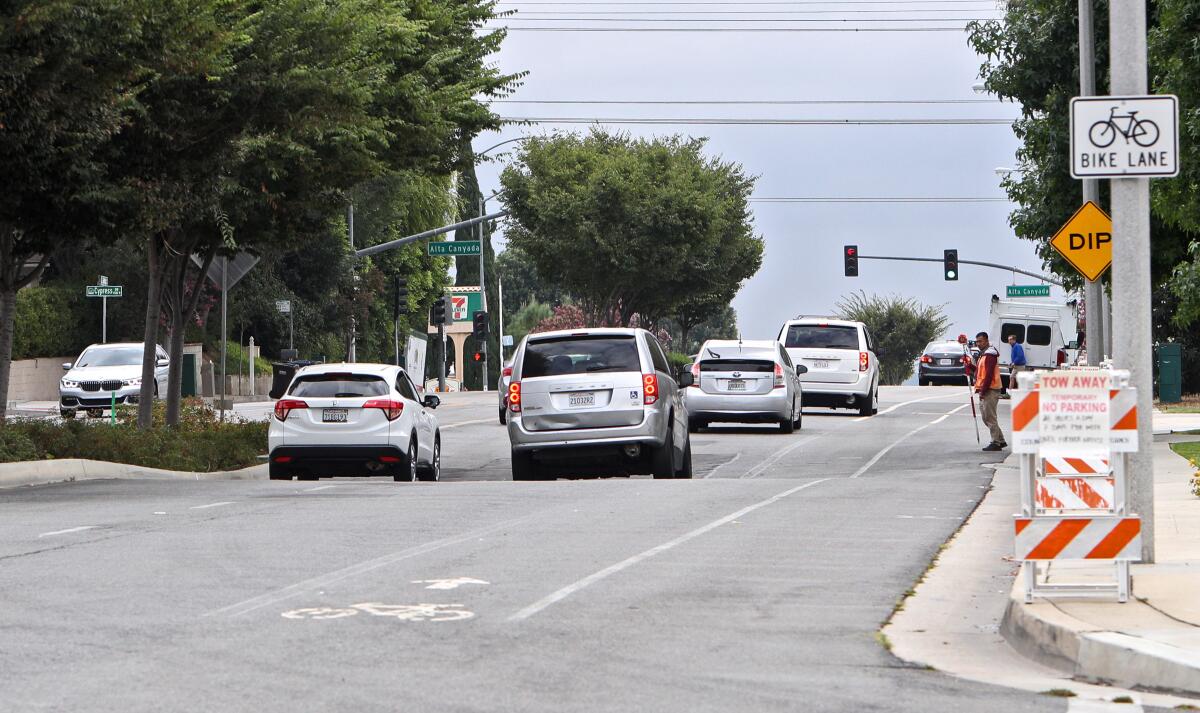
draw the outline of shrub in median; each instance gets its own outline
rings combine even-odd
[[[162,425],[162,404],[156,404],[155,425],[143,431],[136,427],[136,412],[119,410],[116,425],[108,420],[81,419],[59,422],[40,420],[11,420],[0,429],[0,462],[66,458],[78,458],[114,462],[171,470],[206,472],[235,469],[255,465],[259,454],[265,452],[268,423],[262,422],[219,422],[211,410],[198,403],[189,403],[183,410],[184,417],[180,425],[173,427]]]

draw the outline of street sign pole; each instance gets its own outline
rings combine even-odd
[[[483,247],[484,234],[482,221],[477,225],[480,248],[479,257],[480,285],[482,310],[487,311],[487,301],[485,275],[485,257]],[[484,345],[479,345],[484,357],[482,361],[482,391],[488,391],[488,371],[489,355],[486,346],[486,339]],[[479,216],[485,215],[485,207],[482,197],[479,202]]]
[[[1087,365],[1097,366],[1105,356],[1111,353],[1111,349],[1105,342],[1103,324],[1108,319],[1102,279],[1085,281],[1086,326]],[[1095,94],[1095,71],[1093,13],[1093,0],[1078,0],[1079,16],[1078,26],[1080,63],[1080,96],[1091,96]],[[1091,201],[1099,205],[1098,179],[1083,179],[1083,203]]]
[[[1114,236],[1112,276],[1113,286],[1113,355],[1117,368],[1130,370],[1130,386],[1137,388],[1139,450],[1130,455],[1130,511],[1142,517],[1142,562],[1154,563],[1154,523],[1152,437],[1152,336],[1149,203],[1149,179],[1144,177],[1110,179]],[[1144,95],[1147,91],[1147,31],[1146,2],[1110,2],[1109,7],[1110,90],[1113,95]]]

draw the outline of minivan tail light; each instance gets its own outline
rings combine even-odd
[[[782,366],[777,363],[774,366],[774,383],[773,388],[784,388],[786,384],[785,384]]]
[[[275,403],[274,410],[275,418],[280,421],[285,421],[292,410],[301,409],[308,409],[307,403],[301,400],[291,399],[280,399]]]
[[[659,388],[657,376],[655,373],[643,374],[642,381],[643,385],[644,405],[651,405],[657,403],[659,396]]]
[[[508,389],[507,398],[509,410],[515,413],[521,412],[521,386],[519,381],[514,381],[509,384]]]
[[[381,409],[388,421],[394,421],[402,415],[404,408],[404,404],[402,401],[389,399],[372,399],[363,404],[362,408],[367,409]]]
[[[502,368],[502,376],[511,377],[513,371],[511,366]]]
[[[868,370],[869,366],[869,352],[860,352],[859,357],[859,368],[860,372],[864,372]]]

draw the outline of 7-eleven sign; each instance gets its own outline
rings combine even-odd
[[[468,298],[465,294],[461,296],[451,296],[451,321],[462,321],[468,319]]]

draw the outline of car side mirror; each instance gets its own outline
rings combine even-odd
[[[63,370],[65,371],[69,371],[72,367],[72,363],[70,362],[66,362],[61,364]]]
[[[683,388],[693,386],[695,382],[693,374],[688,370],[680,373],[677,380],[678,385]]]
[[[426,395],[422,402],[423,406],[430,409],[437,409],[441,402],[438,396],[432,395]]]
[[[801,364],[795,366],[795,371],[797,375],[804,374],[808,373],[808,370],[806,366]]]
[[[159,358],[156,362],[156,367],[164,367],[169,365],[169,359],[163,358]]]
[[[1073,340],[1068,344],[1066,348],[1073,350],[1079,350],[1079,341]]]

